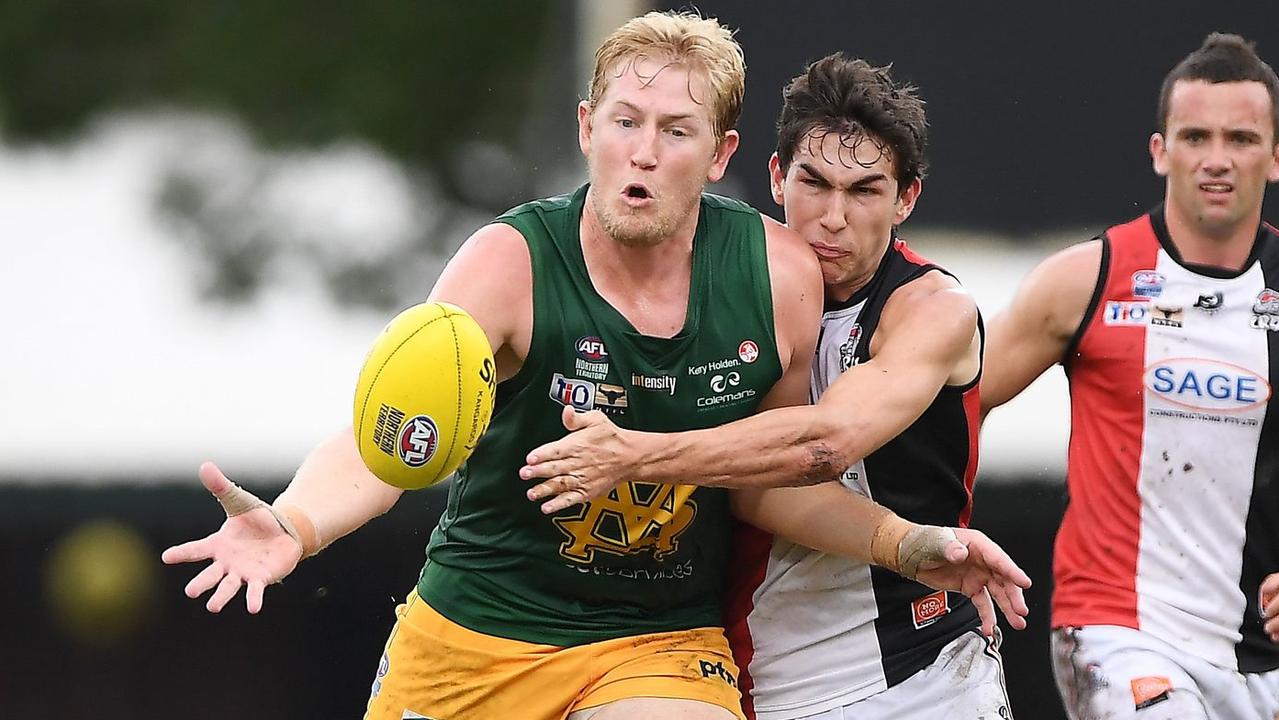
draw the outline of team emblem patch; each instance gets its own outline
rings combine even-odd
[[[859,323],[854,323],[850,329],[848,339],[839,347],[840,367],[841,372],[846,371],[856,363],[854,356],[860,339],[862,334],[862,329]]]
[[[1139,270],[1132,275],[1132,292],[1135,297],[1157,297],[1161,295],[1164,288],[1165,276],[1153,270]]]
[[[439,444],[439,433],[434,421],[427,415],[418,415],[408,420],[400,430],[398,447],[400,460],[409,467],[420,467],[424,465],[434,456]]]
[[[738,349],[739,359],[744,363],[749,364],[755,362],[759,355],[759,346],[753,341],[748,339],[741,342]]]

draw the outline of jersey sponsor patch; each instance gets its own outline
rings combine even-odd
[[[1265,288],[1258,295],[1252,307],[1252,317],[1250,321],[1250,326],[1256,329],[1272,331],[1279,331],[1279,292],[1269,288]]]
[[[1150,313],[1150,303],[1146,301],[1108,301],[1105,305],[1103,316],[1103,322],[1107,325],[1132,326],[1141,326],[1149,323]]]
[[[595,407],[608,414],[623,414],[628,407],[628,400],[626,389],[622,386],[605,383],[598,383],[594,400]]]
[[[753,340],[747,339],[739,343],[738,354],[741,361],[748,364],[755,362],[759,355],[759,347]]]
[[[1165,281],[1165,276],[1153,270],[1138,270],[1132,274],[1132,294],[1137,297],[1144,297],[1151,298],[1160,296],[1163,292]]]
[[[1246,368],[1214,359],[1200,358],[1170,358],[1150,364],[1144,371],[1143,378],[1146,389],[1170,403],[1191,409],[1221,412],[1236,412],[1252,409],[1266,402],[1270,397],[1271,389],[1267,379]]]
[[[1214,291],[1199,294],[1196,301],[1193,306],[1198,309],[1203,310],[1211,314],[1222,308],[1224,303],[1224,294],[1220,291]]]
[[[595,383],[575,378],[567,378],[559,373],[555,373],[552,378],[549,394],[551,398],[562,405],[571,406],[580,411],[587,411],[593,409],[595,405],[596,389]]]
[[[1152,325],[1165,327],[1180,328],[1183,326],[1184,318],[1184,308],[1180,306],[1172,306],[1159,303],[1152,304],[1150,315],[1150,321]]]
[[[677,378],[673,376],[667,375],[656,376],[637,374],[632,374],[631,379],[631,383],[634,388],[643,390],[668,393],[671,397],[675,395],[676,382]]]
[[[1140,710],[1168,699],[1173,687],[1169,678],[1161,676],[1147,676],[1132,679],[1130,683],[1131,691],[1133,696],[1135,709]]]
[[[947,593],[941,590],[912,601],[912,616],[914,628],[919,630],[938,621],[950,612]]]

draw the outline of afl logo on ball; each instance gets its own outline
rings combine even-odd
[[[410,467],[420,467],[424,465],[434,456],[439,444],[439,432],[434,422],[429,416],[419,415],[408,420],[400,430],[398,447],[400,458],[404,464]]]
[[[749,364],[755,362],[759,355],[759,349],[757,344],[753,341],[748,339],[741,342],[738,351],[740,360],[744,363]]]

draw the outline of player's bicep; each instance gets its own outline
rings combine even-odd
[[[430,294],[429,300],[452,303],[466,310],[484,330],[491,344],[502,378],[510,377],[518,368],[519,362],[526,356],[532,325],[532,274],[529,250],[525,239],[514,227],[501,223],[494,223],[478,230],[464,243],[446,265]]]
[[[963,361],[976,328],[976,309],[969,296],[961,290],[943,289],[924,293],[898,308],[888,326],[882,325],[875,333],[883,338],[871,359],[841,374],[823,394],[818,404],[827,422],[849,436],[839,446],[856,447],[855,458],[863,457],[900,433],[920,416],[934,400],[957,364]],[[890,320],[886,311],[884,321]]]
[[[820,268],[811,250],[791,231],[765,217],[775,333],[783,375],[761,402],[761,410],[808,403],[811,367],[820,328],[823,290]]]

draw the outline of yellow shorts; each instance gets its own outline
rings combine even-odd
[[[458,720],[516,718],[523,720],[563,720],[571,712],[635,696],[697,700],[724,707],[743,719],[737,682],[738,672],[720,627],[640,635],[565,648],[508,640],[471,631],[444,618],[414,593],[396,610],[397,618],[378,668],[365,720],[396,720],[418,717]]]

